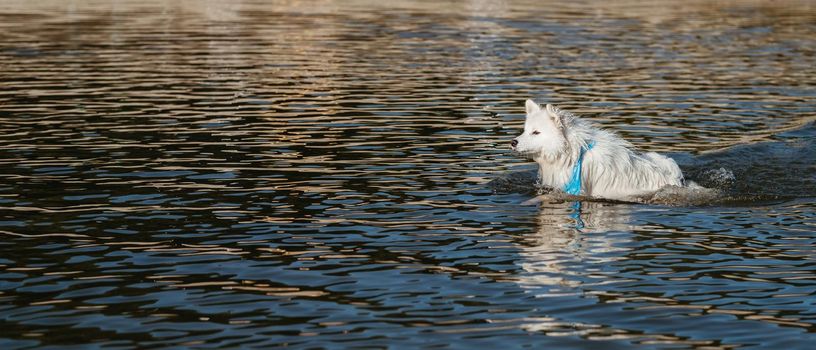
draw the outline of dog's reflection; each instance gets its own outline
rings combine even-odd
[[[615,253],[626,249],[621,246],[634,228],[631,222],[631,205],[616,203],[592,202],[552,202],[542,201],[540,205],[536,232],[526,235],[520,243],[521,253],[520,265],[525,271],[518,281],[522,286],[530,288],[543,288],[542,293],[563,293],[593,279],[599,269],[620,255]]]

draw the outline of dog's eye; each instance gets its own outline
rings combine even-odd
[[[532,135],[536,135],[540,134],[540,132],[536,130],[535,129],[532,133]]]

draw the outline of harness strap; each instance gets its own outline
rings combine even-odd
[[[582,165],[584,156],[587,151],[591,150],[594,146],[594,140],[587,143],[586,147],[582,147],[580,151],[579,156],[572,170],[571,177],[567,184],[565,185],[563,191],[571,195],[577,195],[581,194],[581,181]]]

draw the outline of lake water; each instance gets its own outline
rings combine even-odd
[[[8,1],[0,7],[0,348],[294,348],[587,348],[810,349],[816,339],[816,116],[816,6],[811,2],[656,2],[420,1],[392,3],[369,1]],[[508,142],[522,130],[526,98],[553,103],[615,131],[640,148],[672,154],[687,172],[722,190],[718,198],[690,203],[636,204],[546,199],[535,205],[521,205],[535,196],[530,162],[511,154]],[[722,169],[734,176],[719,184],[712,176]]]

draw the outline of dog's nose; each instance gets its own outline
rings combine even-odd
[[[517,146],[518,143],[519,142],[515,139],[511,141],[511,147],[514,148]]]

